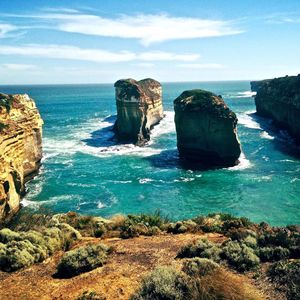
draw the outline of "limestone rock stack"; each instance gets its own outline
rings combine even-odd
[[[265,117],[271,118],[277,126],[288,130],[293,137],[295,138],[297,143],[300,143],[300,74],[297,76],[289,76],[256,82],[251,82],[251,89],[257,91],[255,98],[256,110],[258,115]]]
[[[221,97],[219,97],[210,92],[202,90],[190,90],[182,93],[179,97],[174,100],[175,117],[175,121],[177,136],[177,145],[180,156],[187,160],[200,162],[207,166],[232,166],[238,164],[238,159],[241,153],[241,149],[237,134],[237,118],[234,112],[229,109]]]
[[[119,141],[130,142],[135,144],[141,146],[150,139],[150,131],[154,125],[158,124],[163,117],[162,92],[161,84],[157,81],[149,78],[139,81],[132,79],[128,79],[120,80],[115,83],[117,112],[117,120],[114,127],[117,137]]]
[[[43,122],[37,109],[34,101],[27,95],[10,95],[0,94],[0,222],[7,218],[11,217],[20,208],[20,198],[25,189],[24,184],[39,168],[42,155],[42,128]]]

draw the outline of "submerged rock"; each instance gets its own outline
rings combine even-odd
[[[277,126],[288,130],[293,137],[295,138],[297,143],[300,143],[300,74],[297,76],[289,76],[267,80],[251,82],[251,86],[252,90],[256,90],[257,92],[255,99],[256,109],[258,115],[265,117],[271,118]]]
[[[237,135],[237,118],[234,112],[229,109],[221,97],[207,91],[198,89],[183,92],[179,97],[174,100],[175,117],[175,121],[177,136],[177,145],[180,156],[188,160],[197,161],[209,166],[217,165],[228,166],[236,165],[241,152],[240,144]]]
[[[33,100],[27,95],[10,95],[0,94],[0,222],[16,213],[20,206],[20,198],[25,189],[24,184],[39,168],[42,155],[42,126],[43,122]]]
[[[139,81],[132,79],[123,79],[125,80],[120,80],[115,83],[116,93],[117,116],[117,120],[114,127],[118,140],[126,142],[131,142],[137,145],[141,146],[150,139],[150,131],[153,126],[159,123],[163,117],[162,94],[162,88],[160,83],[152,79],[146,79]]]

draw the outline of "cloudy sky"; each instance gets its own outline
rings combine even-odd
[[[131,77],[138,78],[153,77],[161,81],[195,81],[260,79],[287,75],[295,75],[300,73],[300,0],[187,0],[183,1],[165,0],[97,0],[38,0],[0,0],[0,84],[86,83],[111,83],[120,78]]]

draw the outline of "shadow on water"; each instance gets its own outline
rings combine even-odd
[[[262,117],[258,115],[256,114],[258,113],[253,113],[248,115],[251,117],[260,125],[261,129],[268,133],[271,136],[275,138],[271,141],[276,149],[281,152],[287,155],[291,156],[295,158],[300,159],[300,147],[296,145],[295,141],[289,134],[286,130],[281,129],[277,127],[271,119]]]
[[[148,161],[152,164],[152,166],[157,168],[180,169],[186,170],[201,171],[215,170],[216,169],[224,168],[224,166],[214,167],[202,164],[198,162],[192,161],[188,161],[184,159],[180,158],[179,154],[176,148],[171,150],[165,150],[161,152],[158,154],[146,157],[144,159]]]
[[[95,131],[91,132],[90,137],[90,138],[82,140],[82,141],[86,143],[86,145],[93,147],[107,147],[119,144],[115,138],[115,135],[113,131],[113,127],[117,117],[116,115],[112,115],[114,116],[109,116],[103,120],[103,122],[112,124],[105,127]]]

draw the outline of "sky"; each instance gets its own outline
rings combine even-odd
[[[50,0],[0,0],[0,84],[112,83],[121,78],[131,78],[140,79],[150,77],[163,82],[186,81],[253,80],[300,74],[300,0],[187,0],[183,1],[167,0]]]

